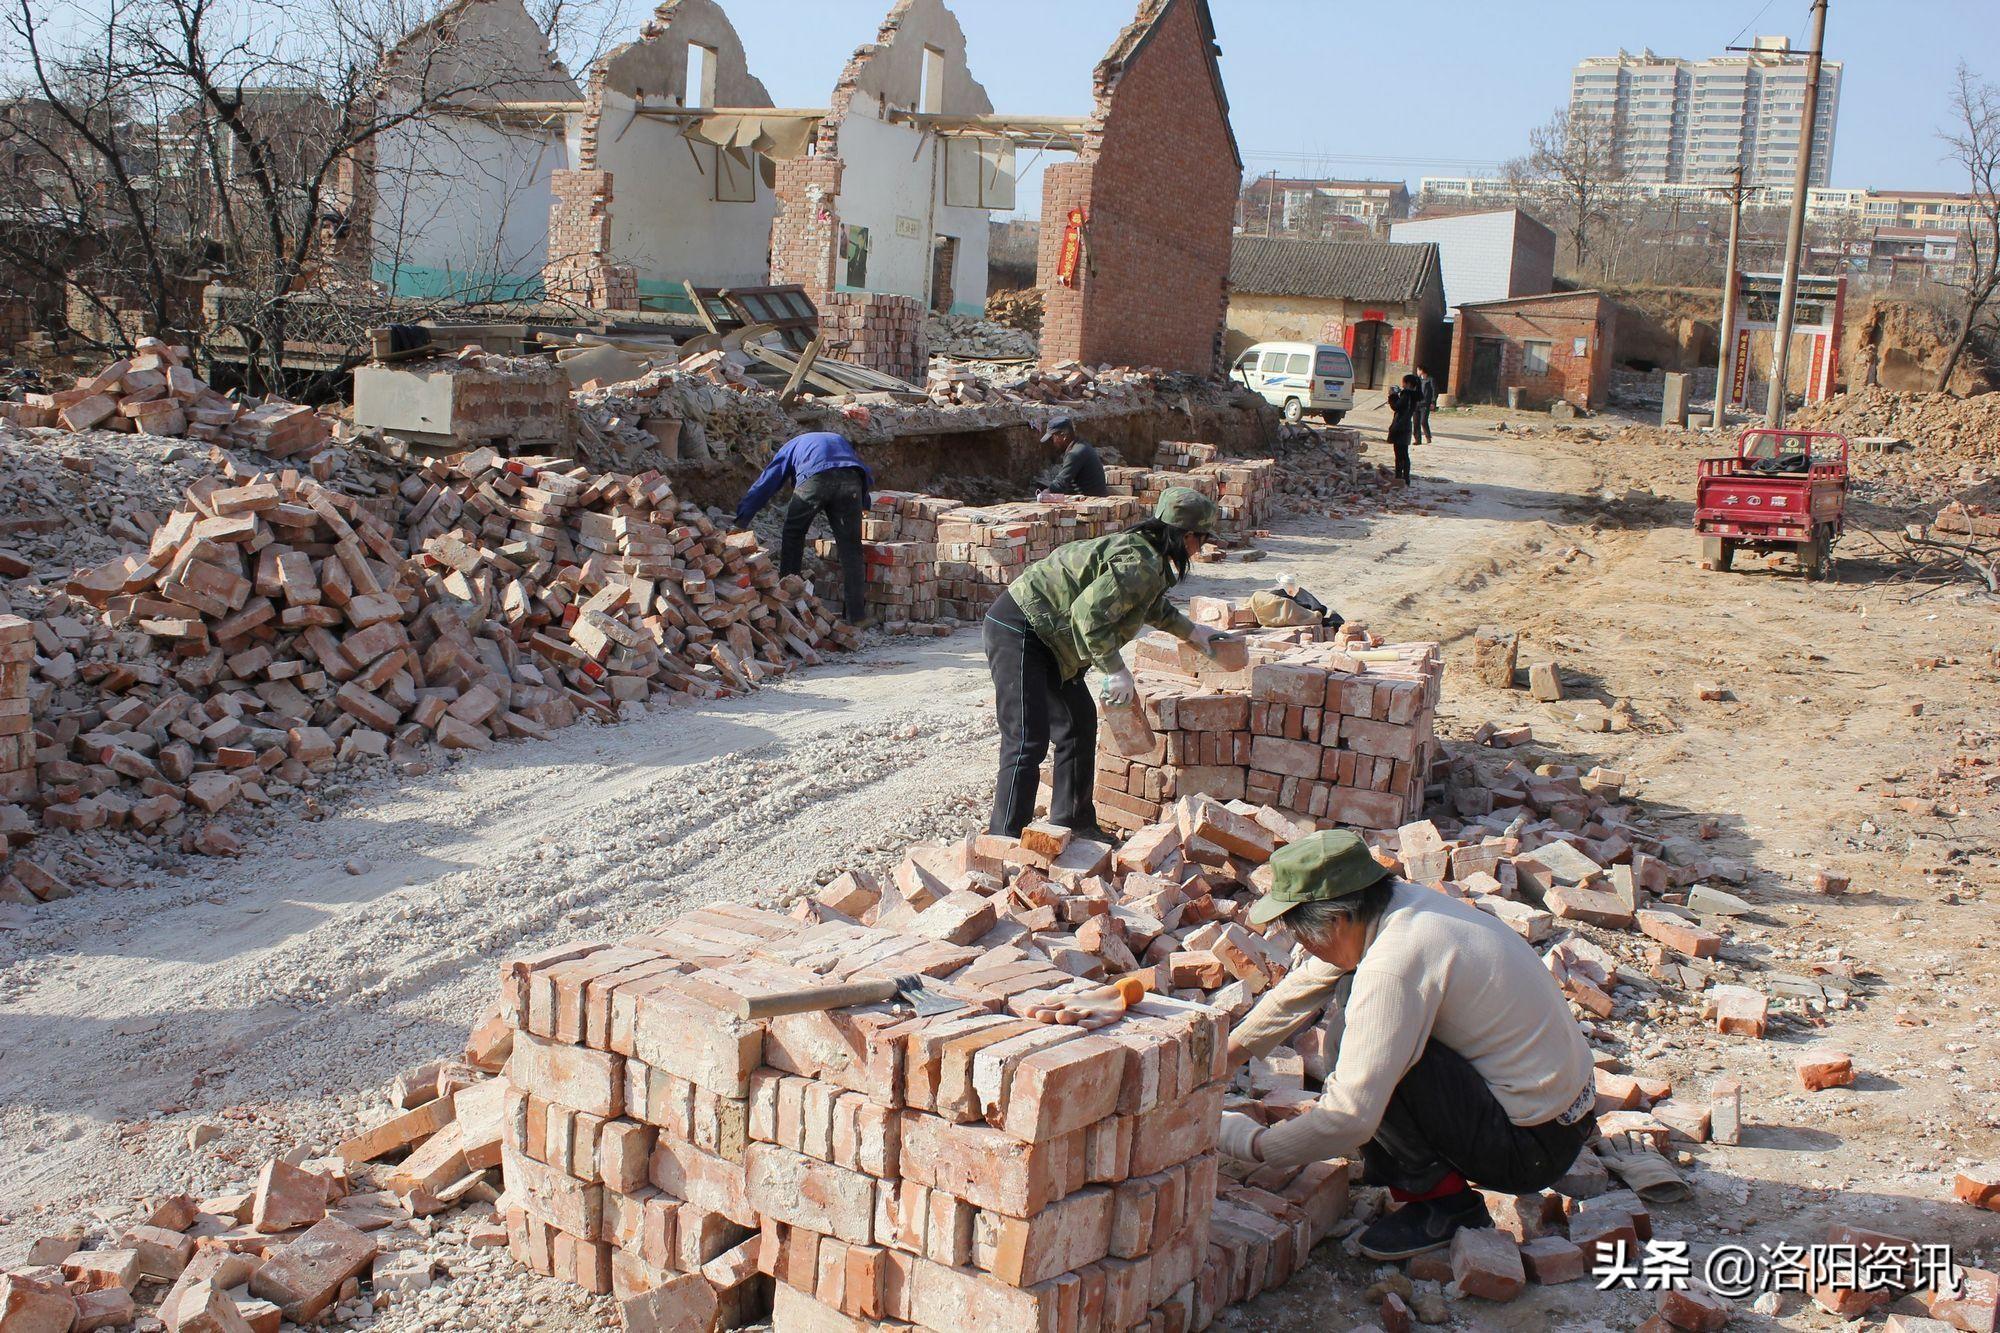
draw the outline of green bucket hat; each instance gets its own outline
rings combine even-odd
[[[1259,926],[1277,919],[1301,903],[1335,900],[1355,894],[1389,876],[1391,871],[1376,860],[1360,837],[1348,830],[1326,830],[1309,835],[1278,850],[1270,859],[1273,881],[1271,891],[1252,906],[1246,920]]]
[[[1159,498],[1153,515],[1162,522],[1185,531],[1206,534],[1214,532],[1218,511],[1215,501],[1190,487],[1169,487]]]

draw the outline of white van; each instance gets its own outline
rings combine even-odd
[[[1353,407],[1354,370],[1347,352],[1338,345],[1297,342],[1258,343],[1245,351],[1232,369],[1231,376],[1282,410],[1285,420],[1296,423],[1307,413],[1319,414],[1328,424],[1337,424]]]

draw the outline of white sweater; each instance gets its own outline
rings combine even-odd
[[[1371,929],[1364,955],[1352,974],[1312,957],[1292,971],[1237,1025],[1235,1041],[1254,1055],[1264,1055],[1300,1030],[1323,1005],[1341,1009],[1337,1061],[1316,1108],[1264,1132],[1256,1156],[1276,1166],[1353,1155],[1374,1136],[1396,1086],[1433,1037],[1475,1066],[1515,1125],[1540,1125],[1562,1116],[1593,1083],[1593,1057],[1557,983],[1527,942],[1495,917],[1434,890],[1397,882],[1389,906]]]

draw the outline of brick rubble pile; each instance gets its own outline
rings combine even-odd
[[[1030,331],[971,316],[934,314],[927,321],[928,344],[932,356],[950,359],[1031,359],[1039,356],[1039,339]]]
[[[504,1153],[510,1242],[529,1266],[639,1305],[660,1329],[757,1321],[772,1301],[779,1332],[892,1321],[934,1330],[1008,1330],[1092,1326],[1202,1328],[1224,1307],[1284,1281],[1346,1209],[1346,1165],[1335,1163],[1234,1179],[1213,1151],[1225,1094],[1226,1025],[1211,992],[1249,993],[1232,968],[1266,981],[1285,972],[1288,952],[1239,925],[1256,867],[1306,824],[1197,799],[1118,849],[1037,824],[1018,840],[983,836],[913,849],[886,884],[859,872],[843,875],[787,915],[721,904],[611,947],[562,949],[506,968],[503,1012],[516,1029]],[[898,1002],[746,1020],[741,1000],[809,985],[916,974],[964,1008],[918,1016]],[[1113,976],[1142,976],[1152,991],[1097,1031],[1033,1021],[1033,1007]],[[1298,1112],[1299,1096],[1234,1098],[1272,1119]]]
[[[249,407],[214,390],[188,365],[189,351],[154,338],[140,338],[131,357],[119,360],[65,390],[27,394],[20,403],[0,402],[0,420],[22,428],[56,427],[73,432],[105,430],[172,438],[179,437],[254,449],[273,458],[309,459],[325,446],[330,434],[327,424],[311,407],[275,401]]]
[[[752,534],[726,534],[657,475],[597,474],[479,451],[407,475],[398,494],[360,499],[293,472],[251,473],[230,467],[188,489],[189,506],[152,525],[146,549],[79,572],[32,624],[30,699],[44,825],[180,836],[184,849],[226,854],[240,849],[227,826],[190,822],[269,795],[338,763],[382,755],[411,757],[424,742],[477,751],[509,736],[543,737],[587,714],[609,721],[654,695],[705,699],[742,691],[852,641],[798,579],[781,579]],[[59,878],[18,858],[1,884],[15,903],[67,893]]]
[[[0,1327],[11,1333],[64,1333],[126,1327],[194,1333],[276,1333],[278,1329],[358,1321],[430,1290],[436,1266],[433,1255],[445,1211],[485,1206],[489,1220],[467,1220],[450,1237],[464,1246],[459,1275],[506,1239],[487,1207],[497,1200],[505,1081],[493,1077],[506,1061],[508,1032],[496,1026],[489,1033],[499,1045],[475,1043],[467,1055],[479,1064],[443,1060],[407,1074],[391,1089],[396,1111],[387,1119],[341,1144],[336,1154],[318,1159],[298,1153],[267,1161],[254,1177],[210,1197],[176,1194],[146,1199],[131,1222],[92,1234],[79,1227],[34,1242],[23,1266],[0,1275]]]
[[[1116,726],[1100,726],[1096,797],[1100,817],[1125,829],[1150,822],[1180,797],[1198,794],[1271,805],[1311,818],[1364,828],[1394,827],[1418,815],[1439,746],[1432,726],[1443,674],[1439,647],[1432,643],[1369,647],[1364,632],[1343,627],[1338,638],[1324,642],[1317,628],[1251,632],[1242,664],[1219,665],[1164,632],[1150,631],[1135,642],[1130,655],[1151,736],[1129,741]],[[1194,619],[1223,628],[1248,629],[1256,624],[1246,607],[1210,598],[1194,598],[1189,609]]]

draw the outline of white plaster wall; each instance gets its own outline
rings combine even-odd
[[[633,100],[607,88],[598,129],[597,165],[612,174],[611,243],[613,261],[637,268],[641,284],[695,281],[700,285],[761,285],[767,280],[770,232],[777,201],[759,174],[754,203],[718,203],[713,200],[712,147],[688,144],[674,121],[632,117]],[[711,161],[697,165],[696,154]]]
[[[546,260],[551,171],[564,167],[568,154],[557,132],[538,133],[475,120],[409,121],[376,139],[376,205],[372,222],[374,276],[394,281],[396,291],[418,296],[474,299],[491,294],[488,283],[537,279]]]
[[[869,226],[872,246],[866,291],[907,295],[928,301],[933,235],[957,236],[958,255],[954,270],[954,309],[966,313],[983,312],[988,272],[989,211],[944,205],[943,139],[921,134],[915,127],[881,120],[881,104],[866,94],[857,94],[840,128],[839,151],[844,164],[837,210],[841,224]],[[916,236],[898,235],[898,219],[915,219]],[[845,264],[836,261],[836,284],[844,287]]]
[[[1509,211],[1393,223],[1389,238],[1395,242],[1435,242],[1439,249],[1446,307],[1510,298],[1510,276],[1515,254],[1516,213]]]

